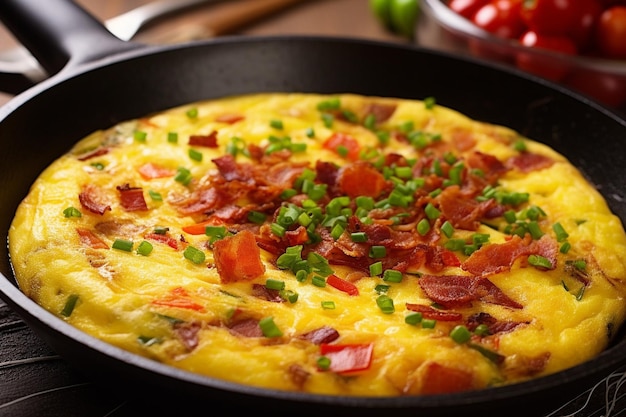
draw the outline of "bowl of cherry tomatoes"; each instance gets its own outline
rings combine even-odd
[[[623,110],[626,106],[626,0],[421,0],[423,15],[416,34],[418,44],[470,55],[507,64],[565,86],[584,94],[608,106]]]

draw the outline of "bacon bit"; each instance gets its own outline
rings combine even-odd
[[[120,194],[120,201],[123,208],[127,211],[143,211],[148,210],[148,208],[144,198],[143,191],[141,187],[130,187],[129,184],[124,184],[124,185],[116,187]]]
[[[145,180],[160,178],[170,177],[174,175],[175,171],[171,169],[164,167],[154,163],[147,163],[138,168],[139,173]]]
[[[556,266],[556,255],[558,251],[558,247],[555,240],[546,235],[534,242],[529,236],[523,239],[515,235],[509,241],[499,244],[490,244],[482,246],[479,250],[475,251],[461,266],[464,270],[476,275],[480,275],[485,276],[498,273],[509,270],[518,257],[534,254],[540,255],[550,260],[553,266]]]
[[[410,303],[406,303],[406,308],[409,310],[421,313],[425,319],[429,319],[450,322],[456,322],[461,321],[463,317],[461,313],[450,311],[439,310],[429,306],[417,304]]]
[[[173,328],[174,332],[181,341],[188,351],[192,351],[198,346],[199,340],[199,332],[201,328],[200,323],[196,322],[190,323],[176,323]]]
[[[480,312],[472,315],[467,319],[467,326],[470,331],[474,331],[479,325],[483,324],[487,326],[489,330],[489,334],[494,335],[500,333],[505,333],[513,330],[522,325],[529,324],[527,322],[499,321],[488,313],[484,312]]]
[[[420,368],[421,390],[421,394],[440,394],[467,391],[474,388],[473,376],[470,372],[445,366],[435,362],[427,362]]]
[[[81,244],[90,247],[94,249],[109,249],[109,246],[102,240],[98,237],[90,230],[82,228],[76,228],[77,233],[78,233]]]
[[[176,250],[180,249],[179,248],[177,240],[169,236],[161,234],[154,233],[150,233],[145,236],[146,239],[159,242],[167,244],[167,245]]]
[[[480,225],[480,219],[484,217],[485,213],[495,206],[497,201],[490,199],[480,202],[465,195],[457,185],[446,187],[437,198],[442,215],[456,228],[467,230],[476,230]]]
[[[252,287],[252,295],[258,298],[263,299],[267,301],[281,303],[285,301],[279,294],[279,291],[277,290],[267,288],[265,285],[255,283]]]
[[[109,151],[109,149],[105,147],[100,147],[93,150],[80,155],[77,160],[84,161],[85,161],[89,159],[107,154]]]
[[[343,192],[352,198],[360,196],[374,197],[378,197],[385,187],[386,183],[384,177],[375,167],[365,161],[360,161],[353,164],[347,165],[339,170],[337,181],[338,185]]]
[[[388,120],[393,114],[397,108],[397,104],[379,103],[370,103],[366,105],[364,115],[373,115],[377,124]]]
[[[452,142],[457,150],[461,152],[467,151],[475,147],[477,143],[472,131],[464,129],[457,129],[452,132],[451,138]]]
[[[454,267],[461,266],[461,262],[455,254],[449,250],[439,246],[426,245],[425,262],[425,266],[432,271],[439,272],[445,268],[450,266]]]
[[[469,307],[473,301],[481,301],[504,306],[516,309],[522,309],[522,305],[514,301],[507,296],[494,284],[486,278],[458,275],[445,275],[441,276],[425,275],[419,278],[420,286],[431,300],[447,308]]]
[[[173,203],[178,206],[178,211],[185,215],[196,214],[205,212],[219,205],[224,199],[221,193],[215,188],[210,188],[206,189],[201,189],[194,191],[190,197],[184,201]],[[204,233],[203,229],[202,233]]]
[[[331,361],[329,370],[338,373],[347,373],[365,370],[369,369],[371,365],[373,350],[373,343],[365,344],[351,344],[335,345],[322,343],[320,346],[320,354],[329,358]]]
[[[353,137],[347,134],[339,132],[336,132],[327,139],[326,139],[322,145],[323,148],[330,150],[339,154],[338,149],[341,148],[345,148],[347,152],[346,158],[352,161],[359,160],[360,146],[357,140]]]
[[[247,319],[240,320],[230,325],[229,328],[230,331],[239,335],[247,337],[263,337],[263,332],[259,325],[259,320],[251,318]]]
[[[301,390],[308,379],[312,375],[301,366],[302,365],[296,364],[291,364],[288,368],[288,373],[289,379]]]
[[[212,148],[218,148],[217,135],[217,131],[214,131],[207,135],[190,135],[188,143],[190,146],[198,146]]]
[[[359,291],[357,287],[352,283],[348,281],[342,279],[333,274],[332,274],[327,277],[327,284],[335,288],[352,296],[356,296],[359,295]]]
[[[509,168],[493,155],[475,151],[468,156],[467,161],[469,167],[476,169],[480,169],[483,173],[485,178],[492,184],[493,184],[504,174],[509,171]]]
[[[329,326],[324,326],[319,328],[303,334],[299,337],[302,339],[307,340],[314,344],[319,345],[323,343],[331,343],[339,338],[339,332],[335,329]]]
[[[285,237],[288,246],[294,246],[303,244],[309,241],[309,236],[307,231],[305,227],[301,226],[294,230],[290,230],[285,232]]]
[[[555,162],[552,158],[542,155],[528,152],[524,152],[510,158],[506,161],[506,165],[511,168],[515,168],[525,173],[540,170],[551,167]]]
[[[184,288],[180,287],[176,287],[167,294],[161,298],[152,301],[152,304],[160,306],[170,307],[177,308],[188,309],[196,311],[204,311],[204,307],[201,305],[193,301],[188,293]]]
[[[90,184],[85,186],[79,194],[79,200],[83,208],[91,212],[96,214],[103,215],[107,211],[111,211],[111,206],[103,202],[105,197],[104,192],[94,185]]]
[[[245,119],[244,115],[232,113],[227,113],[217,116],[215,119],[215,121],[223,123],[232,124]]]
[[[258,247],[253,233],[245,230],[231,236],[226,237],[214,243],[214,253],[215,263],[222,283],[226,283],[254,279],[265,273],[265,266],[261,260],[260,253],[260,248]]]

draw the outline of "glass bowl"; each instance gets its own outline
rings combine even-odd
[[[626,111],[626,61],[598,58],[579,55],[574,56],[537,48],[526,47],[515,40],[497,37],[475,25],[465,18],[448,8],[443,0],[421,0],[422,16],[416,30],[416,41],[420,46],[468,55],[513,66],[560,84],[588,96],[606,106],[622,112]]]

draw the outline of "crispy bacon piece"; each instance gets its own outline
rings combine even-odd
[[[198,346],[199,340],[199,332],[201,328],[200,323],[196,322],[190,323],[178,323],[174,324],[173,328],[174,332],[178,338],[189,351],[193,350]]]
[[[175,171],[171,169],[164,167],[154,163],[149,162],[139,167],[138,170],[139,174],[146,180],[160,178],[170,177],[174,175]]]
[[[339,338],[339,332],[335,329],[329,326],[324,326],[301,335],[300,338],[307,340],[314,344],[319,345],[323,343],[331,343]]]
[[[523,306],[506,296],[499,288],[486,278],[460,275],[445,275],[441,276],[423,275],[419,280],[419,284],[422,289],[430,299],[447,308],[453,308],[466,307],[470,306],[473,301],[481,301],[516,309],[521,309]]]
[[[280,303],[285,301],[279,294],[279,291],[277,290],[267,288],[265,285],[254,283],[252,287],[252,295],[258,298],[263,299],[267,301]]]
[[[421,384],[421,394],[440,394],[467,391],[474,388],[474,382],[472,373],[459,369],[448,367],[435,362],[429,362],[424,364],[420,370]]]
[[[461,313],[450,311],[436,309],[432,307],[424,305],[411,303],[406,303],[406,308],[409,310],[421,313],[424,318],[442,321],[452,322],[461,321],[463,317]]]
[[[124,184],[124,185],[116,187],[120,194],[120,202],[123,208],[127,211],[144,211],[148,209],[143,193],[143,189],[139,187],[132,187],[128,184]]]
[[[94,249],[109,249],[109,246],[102,240],[98,237],[90,230],[82,228],[76,228],[77,234],[78,232],[80,242],[84,245],[90,247]]]
[[[89,159],[107,154],[109,151],[109,149],[105,147],[99,147],[92,151],[82,154],[77,158],[81,161],[85,161]]]
[[[237,321],[228,326],[231,332],[235,333],[242,336],[249,337],[263,337],[263,332],[259,325],[259,320],[250,318]]]
[[[445,188],[437,198],[439,203],[439,207],[444,217],[456,228],[467,230],[476,230],[480,225],[480,220],[484,217],[486,213],[496,205],[495,199],[490,199],[480,202],[464,194],[458,186],[454,185]]]
[[[495,184],[496,181],[510,169],[503,163],[493,155],[475,151],[470,154],[467,158],[468,165],[472,168],[481,170],[484,176],[490,184]]]
[[[524,173],[526,173],[543,169],[548,168],[553,165],[555,161],[550,157],[538,154],[528,152],[524,152],[510,158],[506,161],[506,165],[519,170]]]
[[[348,164],[340,169],[338,175],[337,182],[341,190],[346,194],[352,198],[360,196],[374,197],[378,197],[385,187],[386,183],[384,177],[375,167],[368,163],[363,161],[359,161],[352,164]]]
[[[195,311],[204,311],[204,307],[193,300],[185,289],[181,287],[176,287],[169,291],[169,293],[160,298],[153,300],[152,304],[160,306],[194,310]]]
[[[509,270],[518,257],[534,254],[540,255],[550,260],[553,266],[556,267],[556,257],[558,250],[557,242],[546,234],[538,240],[533,240],[528,236],[523,239],[518,236],[514,235],[506,242],[499,244],[490,244],[482,246],[479,250],[475,251],[461,266],[464,270],[472,274],[485,276],[498,273]]]
[[[298,364],[291,364],[288,368],[288,373],[289,379],[299,388],[297,389],[302,389],[307,381],[311,374],[300,365]]]
[[[218,148],[217,135],[217,131],[214,131],[207,135],[190,135],[188,143],[190,146],[197,146],[211,148]]]
[[[467,326],[469,330],[474,331],[478,326],[482,324],[487,326],[489,330],[489,334],[493,335],[499,333],[503,333],[511,331],[520,326],[529,323],[527,322],[499,321],[488,313],[484,312],[480,312],[472,315],[467,319]]]
[[[79,200],[83,208],[91,212],[96,214],[103,215],[106,211],[110,211],[111,209],[110,205],[104,202],[105,198],[104,194],[99,188],[91,184],[87,184],[89,185],[84,186],[82,190],[79,194]]]
[[[215,121],[229,124],[233,124],[246,118],[243,115],[234,113],[227,113],[217,116],[215,119]]]
[[[172,237],[162,234],[154,233],[150,233],[146,235],[145,236],[146,239],[166,244],[177,251],[179,248],[178,241]]]
[[[244,230],[232,236],[226,237],[215,242],[213,247],[214,251],[215,264],[222,283],[226,283],[254,279],[264,274],[265,268],[260,256],[260,248],[258,247],[253,233],[249,231]]]
[[[357,140],[353,137],[345,133],[340,132],[336,132],[327,139],[326,139],[322,145],[323,149],[327,149],[342,155],[342,150],[346,151],[346,158],[352,161],[357,161],[359,157],[360,150],[360,146]]]
[[[368,103],[365,107],[364,115],[373,115],[376,123],[380,123],[385,121],[389,119],[393,114],[397,108],[397,104],[383,103],[378,103],[374,102],[372,103]]]

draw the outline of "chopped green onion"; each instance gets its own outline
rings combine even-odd
[[[431,329],[435,328],[436,322],[436,320],[434,319],[423,319],[421,323],[423,328],[426,328]]]
[[[191,119],[194,119],[198,117],[198,109],[195,107],[193,107],[189,109],[185,113],[187,117]]]
[[[429,110],[433,109],[436,104],[436,99],[433,97],[428,97],[424,99],[424,102],[425,108]]]
[[[282,332],[275,323],[273,317],[266,317],[259,320],[259,325],[261,329],[264,336],[270,338],[280,337],[284,334]]]
[[[557,222],[557,223],[553,224],[552,228],[555,233],[558,242],[562,242],[563,241],[569,237],[569,235],[561,224]]]
[[[251,222],[256,224],[260,224],[264,223],[267,217],[265,214],[257,211],[250,211],[248,214],[247,219]]]
[[[474,334],[481,336],[486,336],[490,334],[489,327],[485,324],[479,324],[474,330]]]
[[[417,231],[421,236],[425,236],[430,230],[430,226],[429,221],[425,218],[424,217],[417,225]]]
[[[80,297],[76,294],[72,294],[70,295],[69,295],[63,308],[60,313],[62,316],[67,317],[71,316],[72,313],[75,308],[77,303]]]
[[[322,101],[317,104],[317,110],[321,111],[336,110],[340,109],[341,104],[340,103],[340,99],[338,98],[330,98],[330,99]]]
[[[164,235],[169,231],[169,228],[167,227],[159,226],[155,226],[155,227],[153,231],[155,234]]]
[[[191,172],[189,169],[182,167],[177,168],[177,173],[174,178],[175,181],[179,182],[184,185],[188,185],[191,182],[192,178]]]
[[[378,276],[383,273],[383,267],[382,262],[379,261],[374,263],[369,266],[370,276]]]
[[[389,285],[379,284],[375,286],[375,292],[378,294],[383,294],[387,293],[390,287]]]
[[[451,223],[449,221],[445,221],[441,227],[440,229],[444,234],[447,238],[451,238],[454,233],[455,230]]]
[[[385,295],[381,295],[377,297],[376,302],[378,306],[384,314],[391,314],[395,312],[395,309],[393,301],[389,296]]]
[[[536,267],[551,269],[553,266],[550,260],[542,256],[533,254],[528,256],[528,262],[532,265]]]
[[[284,128],[283,124],[284,123],[280,120],[275,119],[270,121],[270,126],[275,129],[281,130]]]
[[[132,251],[133,246],[133,242],[131,240],[121,239],[117,239],[112,243],[112,248],[128,252]]]
[[[386,255],[386,246],[375,245],[370,248],[369,255],[372,258],[384,258]]]
[[[280,280],[272,279],[267,279],[265,285],[266,289],[277,290],[283,290],[285,287],[285,282]]]
[[[141,242],[137,248],[136,252],[141,255],[145,256],[149,255],[152,251],[153,249],[153,245],[149,242],[145,240]]]
[[[290,290],[280,290],[279,294],[281,298],[288,301],[292,304],[294,304],[298,299],[299,295],[297,292]]]
[[[324,277],[318,275],[314,275],[312,279],[312,284],[318,287],[325,287],[326,285],[326,281]]]
[[[351,238],[353,242],[366,242],[368,238],[365,232],[353,232],[355,233],[351,233]]]
[[[321,305],[323,309],[328,310],[333,310],[336,308],[335,303],[334,301],[321,301]]]
[[[153,190],[149,190],[148,193],[150,197],[153,201],[163,201],[162,195],[160,193]]]
[[[66,218],[77,217],[75,218],[80,218],[82,215],[82,213],[76,208],[72,206],[70,206],[63,210],[63,213]]]
[[[416,325],[420,323],[422,321],[423,317],[422,313],[418,312],[411,312],[405,316],[405,323],[411,325]]]
[[[191,147],[188,151],[188,156],[189,154],[190,159],[194,160],[198,162],[201,162],[203,158],[203,156],[202,152],[192,148]]]
[[[325,356],[320,356],[317,360],[317,368],[324,371],[330,369],[331,361],[331,359]]]
[[[468,342],[471,338],[471,333],[467,328],[466,326],[462,325],[457,325],[452,329],[450,333],[450,337],[457,343],[462,344]]]
[[[185,258],[189,260],[195,264],[200,264],[204,262],[206,257],[203,251],[200,250],[192,246],[188,246],[185,250],[183,254]]]
[[[567,254],[571,248],[571,244],[570,243],[566,241],[567,242],[562,243],[559,249],[560,253]]]
[[[133,134],[134,140],[141,143],[145,143],[146,142],[147,134],[146,132],[142,131],[135,131]]]
[[[398,283],[402,281],[403,276],[402,272],[396,270],[390,269],[388,269],[384,271],[383,278],[384,281]]]
[[[174,144],[178,142],[178,133],[176,132],[168,132],[167,137],[167,141],[170,143],[174,143]]]
[[[314,129],[309,127],[305,131],[305,135],[309,138],[313,138],[315,135]]]

